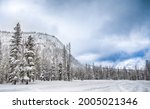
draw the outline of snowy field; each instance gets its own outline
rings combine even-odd
[[[72,82],[64,81],[37,81],[28,85],[24,85],[20,84],[17,85],[5,84],[0,85],[0,92],[11,92],[9,91],[16,92],[21,92],[19,91],[26,92],[150,92],[150,81],[145,81],[141,80],[137,81],[121,80],[85,80],[83,81],[78,80],[74,81],[70,81]]]

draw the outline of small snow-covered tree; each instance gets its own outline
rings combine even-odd
[[[59,80],[62,80],[62,63],[59,63],[59,67],[58,65],[59,69],[58,71],[59,75]]]
[[[26,79],[30,78],[29,79],[29,81],[33,80],[34,82],[35,79],[35,75],[36,77],[35,72],[36,74],[35,70],[36,72],[35,65],[35,57],[34,46],[35,46],[33,37],[29,36],[27,41],[26,44],[25,58],[26,62],[25,65]]]
[[[146,60],[146,66],[144,76],[145,81],[146,80],[150,80],[150,60]]]
[[[10,62],[9,60],[10,68],[8,82],[12,82],[13,84],[17,84],[16,83],[19,79],[19,75],[20,71],[19,67],[20,67],[21,51],[21,37],[22,39],[21,34],[21,30],[19,22],[14,29],[15,31],[14,35],[12,37],[10,47]]]

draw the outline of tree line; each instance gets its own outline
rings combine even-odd
[[[146,60],[146,64],[145,69],[138,69],[136,66],[135,69],[126,69],[125,67],[121,69],[117,68],[119,69],[113,67],[109,67],[95,66],[94,64],[92,65],[86,64],[84,67],[76,69],[78,71],[72,71],[74,72],[73,74],[73,78],[79,80],[150,80],[150,61]]]

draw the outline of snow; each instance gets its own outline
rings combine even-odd
[[[33,69],[33,67],[27,66],[25,68],[26,71],[32,71]]]
[[[7,84],[1,84],[0,87],[0,92],[16,92],[14,91],[21,92],[19,91],[24,92],[149,92],[150,90],[150,81],[139,80],[135,81],[127,80],[85,80],[83,81],[79,80],[76,80],[72,81],[37,81],[33,82],[28,85],[20,84],[15,85]]]
[[[29,77],[25,76],[24,79],[25,80],[29,80]]]
[[[114,62],[112,61],[104,61],[93,63],[98,66],[101,65],[103,67],[110,67],[118,69],[122,69],[126,68],[127,69],[133,69],[137,68],[138,69],[143,69],[141,70],[145,69],[146,61],[144,58],[140,57],[134,57],[136,58],[132,58],[119,61]]]
[[[115,68],[119,68],[124,69],[122,68],[126,67],[126,69],[135,69],[135,67],[138,69],[144,69],[145,67],[145,60],[142,58],[131,58],[133,59],[128,59],[117,63],[115,66]]]
[[[64,45],[58,38],[52,35],[49,35],[45,33],[33,32],[22,32],[22,41],[27,41],[28,37],[29,36],[31,35],[34,39],[36,46],[37,48],[38,46],[39,54],[39,58],[40,56],[42,60],[43,53],[47,52],[45,53],[49,56],[50,56],[52,51],[50,50],[54,50],[55,47],[59,49],[63,49]],[[14,35],[14,32],[0,31],[0,37],[2,44],[2,53],[4,54],[1,54],[5,57],[10,55],[8,55],[10,51],[10,49],[9,51],[10,47],[10,40],[12,40],[12,36]],[[72,56],[71,55],[72,64],[75,65],[80,66],[80,63]],[[32,52],[30,51],[24,51],[27,52]],[[36,47],[35,50],[37,49]],[[45,49],[46,51],[44,51]],[[34,53],[33,55],[35,55]],[[51,59],[50,57],[49,59]],[[60,58],[59,60],[61,60]]]

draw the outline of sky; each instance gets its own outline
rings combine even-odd
[[[71,51],[74,56],[82,63],[93,63],[102,64],[100,63],[110,64],[123,61],[137,58],[146,59],[150,58],[150,0],[0,0],[0,30],[12,31],[17,22],[20,22],[23,31],[30,31],[43,32],[55,36],[63,42],[64,44],[71,43]]]

